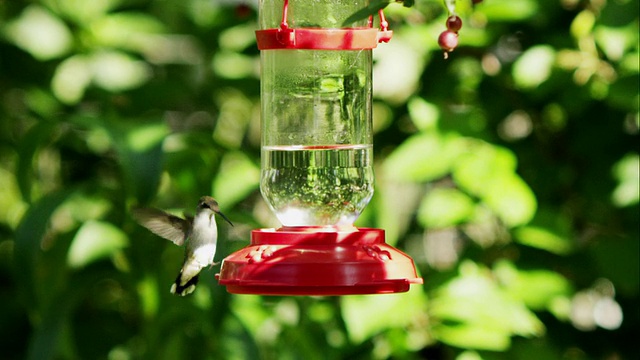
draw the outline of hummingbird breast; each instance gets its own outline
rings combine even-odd
[[[216,249],[217,241],[217,228],[213,213],[201,212],[195,217],[192,232],[188,244],[189,250],[188,248],[189,257],[196,261],[203,267],[212,264]]]

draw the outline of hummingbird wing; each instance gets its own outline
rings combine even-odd
[[[140,224],[155,234],[173,242],[174,243],[179,246],[183,245],[190,233],[191,226],[191,222],[161,210],[153,208],[142,208],[140,209],[134,209],[132,212],[134,219]]]

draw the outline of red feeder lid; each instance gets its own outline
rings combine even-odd
[[[369,27],[335,28],[289,28],[288,17],[289,0],[284,0],[283,4],[282,21],[279,28],[273,28],[258,30],[256,32],[257,45],[259,50],[287,49],[341,50],[362,50],[375,48],[379,42],[387,42],[391,39],[393,31],[388,30],[388,24],[381,8],[378,12],[380,19],[380,30],[372,28],[373,20],[372,15],[369,19]]]
[[[384,231],[380,229],[361,228],[351,232],[325,231],[314,228],[289,229],[285,228],[277,230],[269,229],[253,230],[251,245],[232,254],[223,260],[220,273],[216,275],[221,285],[225,285],[229,293],[275,295],[337,295],[395,293],[408,291],[411,284],[422,284],[422,279],[417,276],[414,263],[409,256],[384,242]]]

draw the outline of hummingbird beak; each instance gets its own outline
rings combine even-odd
[[[221,212],[220,211],[216,211],[217,214],[219,215],[227,222],[232,226],[234,226],[232,222]]]

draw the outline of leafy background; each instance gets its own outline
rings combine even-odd
[[[255,42],[256,4],[233,0],[0,0],[0,357],[4,359],[166,359],[189,358],[226,359],[638,359],[639,246],[638,165],[639,92],[638,1],[626,0],[486,0],[473,8],[471,1],[459,0],[455,6],[464,23],[458,47],[445,62],[436,42],[448,13],[440,1],[418,0],[411,8],[391,3],[386,10],[395,38],[374,51],[376,194],[357,225],[385,228],[388,242],[410,253],[426,283],[404,294],[333,297],[266,297],[228,294],[214,279],[216,268],[207,271],[193,297],[176,298],[168,290],[182,259],[182,249],[156,237],[134,223],[127,210],[134,204],[149,204],[174,211],[189,210],[201,194],[213,194],[236,227],[222,226],[217,261],[248,243],[250,229],[278,226],[259,195],[259,68]]]

